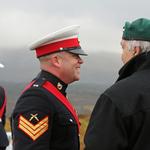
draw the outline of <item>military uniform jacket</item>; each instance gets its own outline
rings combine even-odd
[[[45,81],[50,81],[65,97],[67,85],[56,77],[49,73],[44,71],[42,71],[39,76],[35,80],[35,81],[31,87],[26,89],[22,94],[17,102],[11,118],[12,122],[13,146],[14,150],[79,150],[79,143],[78,128],[77,123],[75,119],[68,109],[57,99],[57,97],[42,87]]]
[[[1,113],[0,117],[1,115],[0,120],[0,147],[4,147],[8,146],[9,142],[8,141],[8,139],[4,128],[5,122],[6,117],[5,119],[6,106],[5,103],[6,105],[6,98],[4,89],[1,87],[0,88],[0,115]],[[2,110],[3,109],[5,110]]]
[[[85,139],[85,143],[86,147],[85,150],[150,150],[150,53],[144,53],[135,57],[126,64],[122,68],[119,73],[119,77],[115,84],[105,91],[100,97],[97,102],[95,106],[86,132]]]

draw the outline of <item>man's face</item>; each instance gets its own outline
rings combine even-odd
[[[80,68],[82,63],[83,65],[83,60],[81,58],[78,54],[75,54],[67,52],[62,52],[62,57],[61,72],[61,76],[62,76],[64,80],[63,81],[68,84],[69,83],[76,81],[80,79]]]
[[[120,42],[122,49],[122,53],[121,57],[122,61],[124,64],[128,62],[134,55],[133,56],[133,51],[128,49],[128,44],[126,40],[121,40],[121,44]]]

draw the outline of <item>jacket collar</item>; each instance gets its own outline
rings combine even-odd
[[[118,81],[129,76],[138,71],[146,69],[150,69],[150,52],[146,52],[141,54],[133,58],[122,67],[119,71],[119,76],[117,80]]]
[[[44,78],[48,81],[52,83],[59,91],[65,95],[66,95],[66,92],[65,92],[68,85],[69,84],[66,84],[61,80],[54,75],[46,71],[43,70],[39,73],[38,78]]]

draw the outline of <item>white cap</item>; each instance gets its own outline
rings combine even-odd
[[[74,26],[70,26],[57,31],[46,36],[37,41],[32,44],[31,43],[30,49],[36,51],[37,57],[41,57],[41,56],[56,52],[62,51],[66,51],[77,54],[82,55],[87,55],[81,48],[80,43],[78,39],[78,35],[79,33],[78,31],[80,26],[78,25],[72,25]]]

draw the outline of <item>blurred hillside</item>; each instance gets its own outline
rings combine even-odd
[[[80,82],[88,83],[105,84],[110,84],[116,79],[118,71],[122,64],[120,58],[120,54],[116,53],[100,52],[96,52],[98,53],[89,53],[88,56],[83,56],[84,63],[81,67],[81,78]],[[16,82],[19,83],[21,82],[26,83],[33,79],[35,77],[40,70],[39,67],[39,63],[37,59],[35,58],[35,54],[32,52],[26,50],[22,51],[17,50],[13,52],[15,53],[9,53],[4,55],[0,60],[5,66],[5,68],[4,69],[0,69],[0,81],[12,82],[12,83]]]

